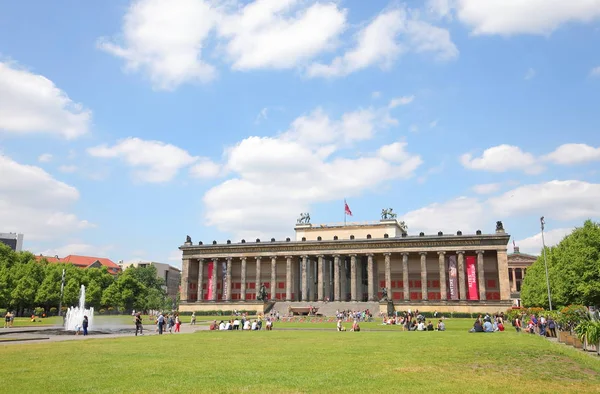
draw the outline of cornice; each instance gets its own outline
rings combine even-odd
[[[435,248],[451,248],[472,249],[490,246],[496,246],[503,247],[507,245],[510,238],[510,234],[496,234],[492,235],[468,236],[421,236],[390,238],[323,241],[289,241],[224,244],[194,245],[184,245],[178,248],[186,255],[199,255],[210,256],[226,254],[266,254],[271,253],[279,255],[296,255],[304,252],[317,253],[322,250],[330,252],[338,250],[348,251],[369,249],[378,250],[392,249]]]

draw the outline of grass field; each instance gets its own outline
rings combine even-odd
[[[273,331],[244,332],[240,331],[217,332],[203,331],[192,334],[134,337],[0,346],[3,380],[10,383],[3,386],[2,392],[97,392],[120,393],[191,392],[302,393],[325,392],[409,392],[448,393],[519,392],[538,393],[556,391],[577,393],[600,392],[600,359],[534,335],[517,334],[511,329],[503,333],[485,334],[467,334],[472,321],[457,319],[447,321],[447,332],[402,332],[396,327],[382,326],[377,323],[363,323],[361,332],[336,332],[333,324],[279,323]],[[316,330],[297,330],[303,327]]]

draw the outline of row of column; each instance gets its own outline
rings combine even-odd
[[[521,276],[520,278],[522,281],[526,273],[526,268],[523,268],[517,267],[515,268],[509,268],[509,272],[511,275],[512,280],[511,283],[511,290],[512,292],[516,292],[518,291],[517,284],[517,270],[521,270]]]
[[[325,294],[329,294],[328,281],[324,281],[325,273],[323,255],[317,255],[317,301],[324,301]],[[367,272],[368,280],[367,287],[368,301],[377,301],[377,284],[375,280],[373,254],[367,254]],[[465,251],[457,251],[459,300],[467,300],[466,291],[464,255]],[[340,284],[345,278],[340,272],[341,262],[340,255],[333,255],[334,261],[334,287],[333,291],[334,301],[342,301],[343,297]],[[357,301],[358,292],[357,269],[357,254],[350,254],[350,292],[352,301]],[[308,269],[308,255],[302,255],[301,260],[301,287],[302,301],[308,301],[309,276]],[[479,289],[479,300],[486,300],[483,251],[477,251],[477,270]],[[447,300],[445,251],[438,251],[441,300]],[[420,252],[421,278],[421,286],[422,300],[428,300],[426,257],[428,252]],[[403,295],[404,301],[409,299],[409,291],[408,252],[402,252]],[[292,260],[295,256],[286,256],[286,300],[291,302],[292,294]],[[276,299],[277,256],[271,256],[270,299]],[[240,288],[241,300],[246,300],[247,266],[247,257],[241,257],[241,284]],[[188,300],[188,285],[189,259],[184,259],[182,270],[182,300]],[[226,270],[225,301],[231,301],[231,290],[232,257],[226,259],[227,266]],[[383,253],[385,261],[385,289],[391,289],[391,253]],[[197,299],[202,301],[203,283],[204,259],[199,259]],[[261,267],[262,257],[256,257],[256,265],[255,292],[259,295],[261,284]],[[215,265],[215,271],[211,278],[213,291],[211,301],[217,301],[217,282],[216,267],[219,259],[212,259]],[[515,283],[515,274],[513,269],[513,283]]]

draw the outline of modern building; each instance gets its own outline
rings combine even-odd
[[[522,253],[520,251],[518,246],[514,246],[514,252],[508,255],[508,263],[510,279],[511,299],[513,302],[513,306],[521,307],[521,287],[528,268],[537,260],[538,256]]]
[[[154,266],[157,271],[157,277],[162,278],[165,282],[165,291],[167,292],[167,296],[175,301],[179,292],[179,288],[181,280],[181,271],[177,268],[164,263],[152,262],[139,261],[137,262],[121,263],[120,266],[125,269],[130,266],[141,267]]]
[[[13,250],[18,252],[22,251],[23,245],[23,234],[11,233],[0,233],[0,242],[8,246]]]
[[[497,222],[495,234],[484,234],[479,230],[474,234],[464,234],[458,230],[456,234],[408,235],[403,224],[394,220],[385,219],[377,222],[325,225],[297,224],[295,228],[296,240],[262,240],[204,244],[200,242],[194,246],[190,236],[180,248],[183,254],[182,267],[180,311],[190,311],[224,309],[261,310],[266,306],[263,301],[257,302],[262,285],[267,291],[267,298],[273,302],[293,306],[335,304],[345,307],[350,303],[378,303],[381,311],[414,309],[426,311],[485,312],[503,311],[512,306],[508,268],[507,246],[510,236],[505,233],[501,222]],[[385,291],[390,302],[380,302]]]
[[[104,266],[107,267],[109,273],[116,276],[121,270],[121,268],[111,260],[107,258],[102,258],[90,256],[70,255],[63,258],[56,256],[46,256],[40,255],[35,257],[40,262],[43,258],[50,263],[64,263],[71,264],[79,268],[85,269],[90,268],[100,268]]]

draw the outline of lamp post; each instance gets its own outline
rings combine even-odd
[[[65,271],[64,267],[62,271],[61,288],[60,294],[59,305],[58,316],[61,316],[62,312],[61,313],[62,307],[62,303],[64,287],[65,277]]]
[[[552,311],[551,291],[550,288],[549,278],[547,262],[546,253],[546,249],[544,237],[544,227],[545,223],[543,215],[540,219],[541,227],[541,232],[543,247],[543,253],[545,268],[548,296],[549,306],[549,310]]]

